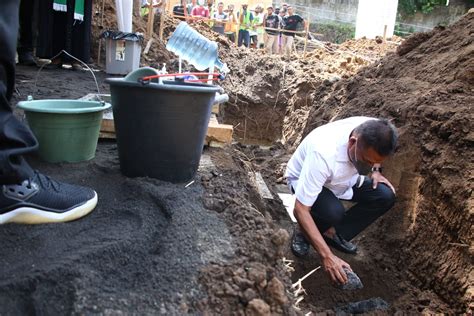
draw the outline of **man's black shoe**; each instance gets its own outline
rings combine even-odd
[[[298,257],[302,257],[306,256],[309,252],[310,245],[303,233],[300,231],[298,226],[296,225],[294,229],[292,238],[291,243],[291,249],[294,255]]]
[[[330,238],[324,235],[323,236],[324,239],[328,245],[336,249],[346,253],[352,254],[356,254],[357,252],[357,246],[351,242],[347,241],[341,236],[337,233],[336,233],[333,238]]]
[[[28,52],[22,52],[18,54],[18,63],[22,65],[31,66],[37,66],[37,64],[32,52]]]
[[[89,188],[57,182],[42,174],[36,172],[31,179],[25,180],[20,184],[6,185],[0,185],[0,224],[11,222],[26,224],[35,224],[72,221],[84,216],[92,211],[95,207],[97,203],[97,195],[95,191]]]

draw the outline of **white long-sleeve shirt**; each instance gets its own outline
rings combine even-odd
[[[375,119],[368,117],[351,117],[326,124],[317,128],[305,137],[292,156],[288,163],[285,175],[289,186],[293,188],[297,199],[304,205],[310,207],[314,204],[323,187],[325,187],[333,192],[337,198],[349,200],[353,197],[352,187],[356,184],[357,179],[359,175],[356,169],[350,161],[348,155],[348,143],[351,133],[355,128],[368,120]]]

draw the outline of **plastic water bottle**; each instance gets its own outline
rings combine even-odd
[[[221,61],[218,57],[218,47],[217,43],[208,39],[189,26],[186,22],[181,22],[178,26],[166,45],[167,49],[193,65],[197,70],[202,71],[214,66],[226,73],[229,71],[226,64]]]
[[[159,84],[162,84],[164,80],[169,81],[174,81],[175,79],[175,77],[173,76],[166,76],[164,77],[160,77],[159,80]],[[166,67],[166,63],[163,63],[163,67],[162,67],[161,71],[158,71],[158,74],[168,74]]]

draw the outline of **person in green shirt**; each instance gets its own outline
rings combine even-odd
[[[260,4],[258,5],[257,5],[254,11],[255,12],[254,17],[254,23],[253,23],[256,40],[255,45],[256,43],[256,48],[263,48],[264,44],[264,25],[265,13],[263,12],[263,8]]]
[[[249,31],[252,27],[253,22],[254,18],[252,13],[248,9],[248,4],[242,4],[242,11],[238,13],[238,17],[240,25],[240,27],[238,35],[238,44],[239,48],[243,44],[247,47],[251,46],[250,45],[250,35]]]

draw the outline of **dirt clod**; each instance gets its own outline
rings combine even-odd
[[[283,305],[288,303],[288,298],[285,292],[285,288],[283,284],[278,278],[274,277],[268,282],[268,284],[265,290],[270,298],[270,300],[274,300],[278,305]]]
[[[289,233],[284,229],[279,229],[279,230],[275,232],[272,236],[272,239],[271,239],[274,245],[278,247],[282,247],[287,245],[289,238]]]
[[[271,315],[270,306],[264,301],[260,299],[254,299],[249,302],[249,303],[246,310],[246,314],[250,316],[267,316]]]

